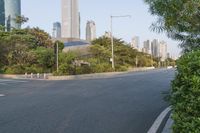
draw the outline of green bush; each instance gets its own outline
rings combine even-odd
[[[174,133],[200,133],[200,51],[193,51],[182,56],[177,62],[177,72],[175,80],[172,83],[172,88],[171,101],[173,109],[173,114],[174,124],[173,129]]]
[[[5,67],[5,74],[21,74],[25,72],[24,70],[26,69],[22,66],[20,65],[12,65],[14,66]]]

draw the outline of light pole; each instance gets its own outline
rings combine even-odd
[[[59,67],[58,60],[58,56],[59,52],[58,54],[59,51],[58,46],[58,42],[56,42],[56,61],[57,73],[59,69],[57,68]]]
[[[127,15],[117,16],[112,16],[111,14],[110,19],[111,17],[111,23],[110,27],[111,31],[111,38],[112,52],[112,56],[111,60],[112,64],[112,68],[115,69],[115,65],[114,54],[114,45],[113,32],[113,18],[122,18],[129,17],[130,19],[131,15]]]

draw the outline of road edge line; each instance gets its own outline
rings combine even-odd
[[[147,133],[157,133],[157,131],[158,131],[160,126],[167,115],[171,110],[171,106],[167,108],[166,108],[157,118],[154,122],[150,129],[149,129]]]

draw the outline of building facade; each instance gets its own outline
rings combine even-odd
[[[159,50],[160,53],[161,61],[165,61],[167,58],[167,43],[165,41],[161,41],[160,44],[160,50],[159,48],[160,52]]]
[[[0,0],[0,25],[5,26],[5,7],[4,0]]]
[[[52,37],[55,38],[61,38],[61,23],[60,22],[57,22],[53,23],[53,32]]]
[[[151,52],[154,57],[160,57],[160,52],[159,54],[160,48],[159,41],[156,39],[154,39],[151,43]]]
[[[94,21],[88,21],[86,25],[86,40],[89,42],[94,41],[92,40],[96,39],[96,25]]]
[[[80,38],[80,15],[78,7],[78,0],[62,0],[62,29],[62,37],[65,38]]]
[[[151,48],[152,50],[152,54],[154,57],[158,57],[162,60],[160,61],[165,61],[167,58],[167,43],[164,41],[160,41],[160,42],[156,39],[153,40],[151,46],[152,44]]]
[[[5,17],[5,26],[7,30],[8,31],[12,30],[14,28],[18,29],[21,28],[21,24],[20,24],[16,22],[16,18],[17,16],[21,16],[21,0],[4,0]]]
[[[150,40],[144,41],[144,42],[143,46],[144,44],[143,48],[143,52],[149,54],[151,54],[151,44]]]
[[[135,49],[139,50],[139,38],[140,37],[136,36],[132,38],[131,45],[132,48]]]

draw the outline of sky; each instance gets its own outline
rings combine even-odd
[[[95,21],[97,30],[97,36],[101,36],[104,35],[105,31],[110,31],[110,15],[131,15],[131,18],[115,18],[113,22],[113,33],[115,37],[121,38],[127,42],[131,42],[131,38],[135,36],[140,36],[140,48],[143,48],[143,41],[150,39],[150,40],[157,39],[166,41],[168,44],[168,50],[172,56],[178,56],[181,50],[178,47],[179,42],[174,41],[170,39],[164,34],[159,34],[152,31],[149,28],[152,23],[156,21],[156,16],[152,16],[148,11],[148,6],[141,0],[83,0],[79,0],[79,9],[81,16],[81,38],[85,40],[85,33],[86,23],[89,19]],[[25,27],[27,26],[34,27],[38,27],[44,30],[50,34],[52,34],[53,24],[55,22],[61,22],[61,0],[21,0],[22,6],[22,15],[23,15],[29,18],[29,22],[23,26]]]

